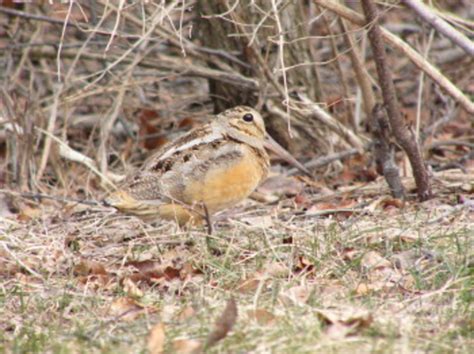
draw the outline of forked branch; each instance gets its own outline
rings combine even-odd
[[[371,0],[362,0],[362,5],[366,20],[369,26],[368,35],[371,45],[376,65],[379,82],[381,87],[384,104],[389,120],[392,131],[397,141],[406,153],[412,166],[419,200],[424,201],[431,198],[432,195],[429,178],[420,150],[413,133],[409,130],[402,117],[396,94],[391,72],[387,62],[384,44],[378,22],[377,10],[374,4]]]

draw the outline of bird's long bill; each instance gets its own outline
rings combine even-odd
[[[311,177],[310,171],[290,154],[290,153],[274,140],[271,136],[267,135],[264,144],[265,148],[275,153],[281,158],[301,171]]]

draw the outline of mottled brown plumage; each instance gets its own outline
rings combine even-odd
[[[140,169],[126,179],[119,189],[104,200],[107,204],[127,213],[154,218],[176,219],[181,224],[191,219],[200,219],[204,213],[204,207],[211,214],[232,206],[246,198],[266,176],[269,168],[269,159],[264,147],[265,127],[261,115],[251,107],[237,106],[218,115],[208,124],[192,131],[162,148],[151,156]]]

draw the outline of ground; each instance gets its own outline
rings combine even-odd
[[[0,251],[0,350],[6,352],[106,352],[115,353],[146,352],[199,352],[204,348],[210,352],[273,352],[277,353],[336,352],[403,352],[468,353],[473,345],[472,278],[473,222],[472,200],[468,198],[473,179],[468,174],[463,181],[435,180],[435,199],[421,204],[412,199],[404,204],[390,198],[383,180],[319,193],[296,179],[277,176],[288,188],[279,184],[278,188],[285,196],[264,188],[262,193],[272,194],[272,202],[247,201],[238,207],[214,218],[214,234],[208,235],[204,227],[180,228],[173,222],[147,223],[103,207],[63,205],[55,201],[19,202],[19,212],[1,218]],[[291,195],[293,187],[303,185],[304,190]]]

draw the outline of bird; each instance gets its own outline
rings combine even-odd
[[[193,130],[160,148],[147,159],[140,168],[125,178],[124,182],[104,200],[104,204],[115,208],[120,211],[147,219],[162,219],[175,220],[181,225],[188,223],[200,223],[205,217],[234,206],[249,196],[267,176],[270,166],[269,156],[265,148],[269,148],[288,161],[300,168],[305,168],[267,135],[262,115],[255,109],[245,106],[236,106],[217,115],[208,123]]]

